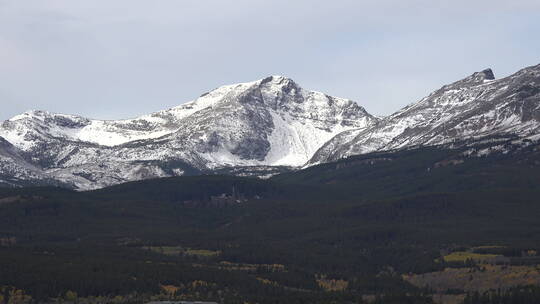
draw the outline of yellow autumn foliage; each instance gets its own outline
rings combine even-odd
[[[180,291],[180,287],[172,285],[160,285],[161,289],[167,294],[175,294],[179,289]]]
[[[443,257],[444,261],[449,262],[464,262],[468,260],[481,261],[489,260],[500,256],[501,255],[491,254],[483,254],[468,252],[463,251],[463,252],[459,251],[461,252],[453,252]]]
[[[278,286],[278,283],[275,282],[261,277],[256,277],[257,280],[264,284]]]
[[[65,293],[65,299],[68,301],[73,301],[77,300],[78,296],[78,294],[76,292],[69,290]]]
[[[327,279],[324,277],[320,277],[317,281],[318,285],[322,288],[327,291],[343,291],[347,289],[349,284],[348,281],[347,281],[340,279]]]
[[[194,288],[205,286],[208,286],[209,285],[208,282],[200,280],[196,280],[192,282],[191,283],[191,287]]]

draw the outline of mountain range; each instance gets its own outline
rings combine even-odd
[[[508,145],[527,145],[540,139],[540,65],[535,65],[504,78],[496,79],[490,69],[484,70],[442,88],[389,116],[380,118],[370,114],[354,101],[303,89],[291,79],[281,76],[273,76],[252,82],[223,86],[202,95],[195,100],[170,109],[127,120],[96,120],[74,115],[56,114],[43,111],[29,111],[5,121],[0,125],[0,185],[20,186],[33,185],[58,185],[80,190],[95,189],[130,181],[161,177],[221,173],[266,176],[287,170],[293,170],[369,152],[401,150],[420,146],[471,147],[469,156],[480,156],[494,152],[504,153]],[[473,149],[481,143],[483,150]]]

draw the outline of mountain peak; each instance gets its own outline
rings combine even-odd
[[[489,68],[483,70],[482,71],[473,73],[472,75],[464,79],[463,82],[477,84],[477,83],[481,83],[487,80],[494,80],[495,78],[493,71]]]
[[[9,121],[13,121],[21,119],[30,118],[38,116],[42,116],[48,113],[49,112],[38,110],[29,110],[14,116],[7,120]]]
[[[272,75],[265,78],[260,81],[261,84],[271,83],[280,84],[286,84],[295,83],[292,79],[285,76],[279,75]]]
[[[495,79],[494,73],[493,73],[492,69],[488,68],[478,72],[476,72],[469,76],[465,78],[451,84],[443,86],[440,90],[444,91],[450,89],[450,88],[461,87],[468,87],[478,85],[483,83],[486,81],[490,81]]]
[[[491,68],[487,68],[480,72],[474,73],[477,74],[478,74],[478,76],[483,78],[485,80],[494,80],[495,78],[494,74]]]
[[[13,155],[22,155],[44,169],[42,174],[58,181],[67,182],[79,189],[93,189],[121,182],[146,178],[181,175],[187,172],[211,173],[217,168],[227,168],[288,166],[301,167],[312,158],[312,164],[357,154],[425,145],[438,145],[496,135],[514,134],[520,136],[537,136],[540,129],[537,96],[540,86],[540,65],[527,68],[513,75],[496,81],[492,69],[485,69],[441,88],[418,102],[382,119],[374,117],[353,101],[305,89],[286,76],[275,75],[249,82],[221,86],[194,100],[169,109],[127,120],[95,120],[73,115],[57,114],[44,111],[29,111],[0,124],[0,153],[11,143],[15,149]]]

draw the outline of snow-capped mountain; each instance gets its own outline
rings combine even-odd
[[[309,163],[314,164],[336,160],[344,157],[376,151],[390,150],[416,146],[456,144],[458,142],[472,141],[491,136],[528,138],[537,140],[540,136],[540,65],[524,68],[513,75],[497,80],[490,69],[475,73],[467,78],[445,86],[419,101],[406,107],[392,115],[385,117],[369,128],[347,130],[337,135],[320,148]]]
[[[473,145],[494,137],[500,140],[519,139],[540,140],[540,65],[523,69],[513,75],[496,80],[492,71],[488,69],[441,88],[419,101],[404,108],[392,115],[380,118],[371,115],[355,102],[303,89],[290,79],[280,76],[274,76],[252,82],[223,86],[201,96],[195,100],[170,109],[132,119],[112,121],[95,120],[73,115],[55,114],[43,111],[31,111],[13,117],[0,125],[0,184],[16,185],[61,183],[81,190],[98,188],[133,180],[213,172],[262,175],[276,174],[284,167],[301,167],[335,160],[352,155],[429,145]]]
[[[95,120],[73,115],[55,114],[43,111],[30,111],[7,120],[0,127],[0,135],[21,151],[22,157],[39,169],[48,177],[69,184],[78,189],[93,189],[132,180],[179,175],[228,167],[251,166],[303,166],[321,146],[336,135],[350,129],[360,130],[374,125],[378,120],[353,101],[329,96],[322,93],[305,90],[290,79],[280,76],[273,76],[257,81],[224,86],[203,95],[197,99],[174,108],[128,120],[109,121]]]

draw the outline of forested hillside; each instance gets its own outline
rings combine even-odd
[[[481,150],[423,148],[363,155],[276,176],[267,180],[215,175],[158,179],[129,183],[89,192],[76,192],[54,188],[0,189],[0,271],[1,299],[44,301],[48,300],[142,302],[151,299],[213,300],[222,303],[428,303],[432,302],[457,303],[482,298],[486,302],[520,293],[538,300],[538,291],[517,287],[539,285],[540,215],[540,151],[536,145],[514,147],[507,153],[493,151],[482,156],[468,157]]]

